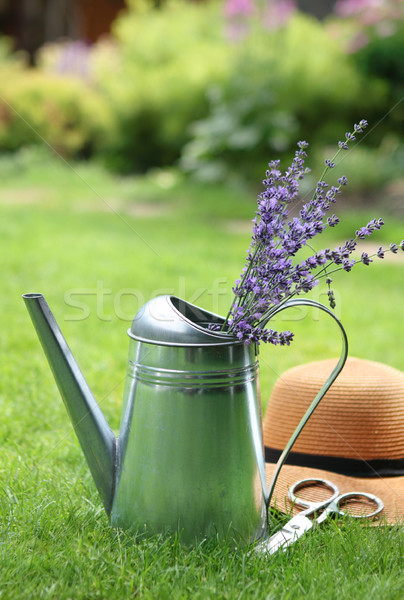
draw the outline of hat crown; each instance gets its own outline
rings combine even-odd
[[[294,452],[303,454],[365,460],[385,459],[389,460],[404,459],[404,373],[384,364],[357,358],[349,358],[340,374],[308,422],[295,444]],[[267,447],[277,450],[283,449],[293,431],[335,364],[336,359],[307,363],[291,369],[279,378],[274,387],[264,419],[264,442]]]

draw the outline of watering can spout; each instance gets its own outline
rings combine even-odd
[[[71,420],[107,513],[110,514],[114,493],[117,456],[117,441],[80,370],[70,350],[43,295],[39,294],[24,294],[23,298],[40,340]]]

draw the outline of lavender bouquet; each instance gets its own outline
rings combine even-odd
[[[385,250],[381,246],[373,256],[363,251],[359,259],[352,258],[352,253],[356,250],[358,240],[363,239],[382,227],[383,219],[374,219],[356,231],[356,236],[333,250],[329,248],[315,252],[309,257],[299,261],[296,254],[304,247],[311,248],[309,241],[328,227],[335,227],[340,221],[335,214],[327,215],[347,181],[345,176],[338,178],[338,185],[330,186],[324,180],[329,171],[334,168],[339,154],[349,148],[349,144],[367,127],[367,123],[364,119],[355,125],[353,132],[345,133],[345,141],[340,141],[334,157],[325,161],[325,168],[310,201],[302,205],[297,217],[289,218],[289,211],[292,204],[298,200],[299,183],[310,170],[305,165],[307,142],[301,141],[289,168],[282,175],[278,160],[270,162],[263,183],[266,189],[259,196],[251,243],[247,254],[246,263],[240,278],[233,287],[234,299],[228,314],[221,329],[235,336],[246,344],[265,342],[289,346],[294,334],[289,331],[279,332],[266,328],[267,323],[280,306],[295,296],[311,291],[323,277],[328,285],[328,297],[331,308],[335,308],[335,298],[331,287],[332,279],[330,275],[340,270],[349,271],[358,263],[369,265],[375,257],[382,259],[386,251],[397,253],[399,246],[404,251],[404,240],[398,245],[392,244]]]

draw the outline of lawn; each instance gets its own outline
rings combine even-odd
[[[235,551],[226,543],[201,543],[197,548],[183,548],[177,540],[163,535],[150,538],[110,528],[20,295],[27,292],[43,292],[114,432],[118,430],[128,345],[126,331],[135,313],[149,298],[159,293],[173,293],[215,312],[224,313],[231,300],[231,286],[242,268],[255,206],[255,193],[247,189],[189,183],[174,171],[156,171],[144,177],[117,178],[91,162],[70,165],[37,149],[0,159],[0,251],[2,270],[0,413],[0,599],[9,598],[274,598],[402,598],[404,594],[404,535],[401,527],[376,528],[334,523],[309,535],[287,553],[269,559],[251,555],[245,547]],[[384,362],[404,371],[403,253],[367,267],[363,265],[335,277],[336,312],[347,329],[351,355]],[[277,376],[290,366],[340,354],[339,332],[329,317],[303,310],[279,318],[276,326],[293,330],[297,337],[290,348],[264,347],[261,352],[261,388],[264,409]],[[323,243],[338,244],[372,217],[385,216],[386,226],[376,237],[376,245],[404,239],[404,222],[381,202],[379,206],[344,211],[343,222]],[[314,290],[310,297],[326,302],[326,289],[322,286]]]

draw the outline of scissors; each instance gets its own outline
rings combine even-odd
[[[269,538],[259,543],[255,548],[258,552],[273,554],[279,550],[284,551],[315,525],[321,524],[330,516],[348,516],[354,518],[372,518],[381,512],[384,507],[383,501],[373,494],[364,492],[350,492],[341,494],[337,486],[328,480],[319,478],[301,479],[291,487],[288,494],[293,506],[301,506],[304,510],[294,517],[280,530]],[[298,491],[311,486],[321,487],[330,490],[331,494],[326,500],[316,502],[307,500],[295,495]],[[367,505],[374,506],[374,510],[370,512],[364,511],[359,514],[353,514],[342,508],[350,502],[357,500],[365,501]],[[316,516],[313,520],[307,516]]]

